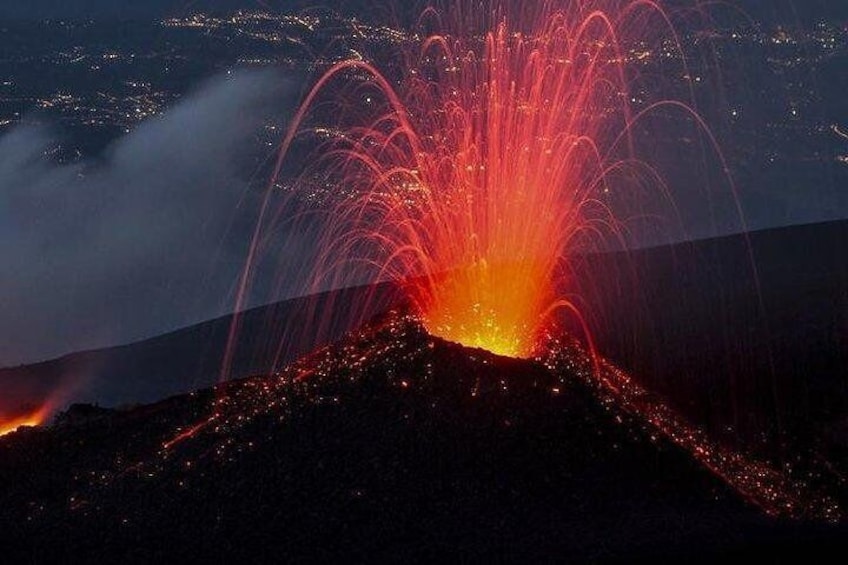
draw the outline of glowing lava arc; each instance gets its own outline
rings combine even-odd
[[[420,19],[421,30],[431,24],[443,32],[423,35],[395,80],[360,58],[341,62],[329,69],[308,93],[283,142],[274,180],[296,136],[311,130],[306,123],[319,98],[341,83],[333,95],[339,106],[360,108],[356,113],[339,111],[334,135],[307,169],[339,172],[348,193],[330,210],[316,273],[316,286],[339,285],[339,269],[365,265],[375,279],[398,281],[429,332],[449,340],[514,357],[530,357],[552,313],[564,307],[583,321],[568,295],[568,256],[621,233],[621,224],[602,197],[608,191],[610,174],[651,176],[650,167],[633,159],[629,131],[634,120],[630,110],[627,60],[621,40],[645,29],[648,22],[662,22],[675,35],[666,15],[654,1],[590,0],[523,2],[492,0],[485,2],[454,2],[443,10],[427,9]],[[367,97],[372,107],[363,109],[360,101]]]

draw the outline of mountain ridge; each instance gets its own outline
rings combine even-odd
[[[714,469],[701,458],[718,447],[696,439],[653,408],[651,400],[606,366],[594,381],[591,357],[578,343],[557,333],[547,355],[534,360],[509,359],[429,337],[415,320],[392,312],[331,345],[315,350],[279,373],[234,381],[146,406],[45,428],[25,429],[0,440],[0,518],[11,526],[0,531],[11,558],[45,561],[74,558],[148,562],[153,559],[276,561],[281,558],[310,561],[344,558],[369,561],[434,560],[455,556],[517,560],[557,556],[579,560],[649,560],[660,554],[707,560],[726,555],[756,556],[819,555],[844,547],[844,526],[821,523],[803,509],[810,500],[773,472],[740,458],[735,479]],[[790,514],[808,517],[800,522],[768,517],[760,505]]]

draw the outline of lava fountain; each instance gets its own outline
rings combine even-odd
[[[301,175],[336,174],[340,192],[325,212],[313,282],[315,288],[340,286],[351,271],[374,280],[395,280],[428,331],[445,339],[507,356],[530,357],[551,319],[564,313],[578,321],[591,345],[588,329],[569,283],[569,257],[624,236],[624,222],[614,213],[606,196],[614,189],[612,177],[654,182],[658,177],[650,166],[634,157],[631,130],[642,114],[663,102],[637,113],[630,109],[631,57],[622,41],[643,38],[646,29],[659,22],[677,44],[674,30],[661,6],[651,0],[589,0],[522,2],[491,0],[484,2],[458,2],[424,10],[397,63],[383,67],[358,56],[336,63],[309,89],[282,142],[271,187],[289,161],[293,144],[304,135],[320,133],[324,139]],[[272,214],[267,196],[248,262],[253,262]]]

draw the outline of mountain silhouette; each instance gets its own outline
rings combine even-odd
[[[237,380],[147,406],[117,411],[76,406],[49,428],[25,428],[0,440],[0,540],[9,559],[36,562],[60,560],[148,562],[154,559],[196,561],[377,561],[463,559],[649,560],[661,556],[708,560],[727,555],[766,558],[821,555],[844,547],[846,529],[837,523],[840,500],[711,443],[610,365],[598,365],[577,341],[552,333],[551,353],[536,360],[509,359],[432,338],[412,319],[395,310],[330,345],[313,351],[278,373]]]

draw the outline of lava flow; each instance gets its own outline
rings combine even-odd
[[[339,270],[355,271],[364,265],[370,279],[398,281],[428,332],[451,341],[513,357],[531,357],[546,326],[561,312],[576,318],[588,338],[588,332],[568,281],[569,257],[623,237],[624,225],[605,198],[618,178],[653,177],[653,169],[633,157],[631,127],[645,111],[634,114],[629,106],[632,74],[621,40],[641,39],[659,22],[674,43],[674,31],[661,7],[652,1],[591,0],[533,3],[492,0],[484,3],[456,2],[443,9],[427,9],[420,18],[418,40],[403,49],[405,63],[384,69],[359,57],[339,62],[322,75],[306,96],[281,146],[273,186],[296,139],[310,131],[327,137],[304,175],[339,173],[341,196],[332,204],[321,240],[314,289],[343,284]],[[316,109],[339,105],[333,127],[310,124]],[[261,220],[250,255],[252,262],[263,228]],[[658,101],[648,109],[665,104],[684,104]]]

